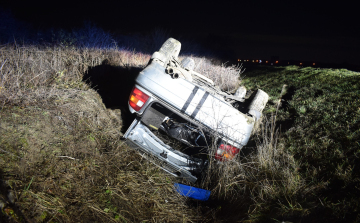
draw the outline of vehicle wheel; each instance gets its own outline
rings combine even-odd
[[[188,70],[191,71],[193,70],[195,66],[195,62],[194,61],[192,58],[187,57],[185,58],[181,61],[181,66],[182,64],[183,68]]]
[[[257,121],[261,116],[261,114],[267,103],[269,98],[268,94],[263,91],[259,89],[258,89],[248,108],[249,108],[249,114],[254,115]]]
[[[172,38],[170,38],[166,40],[162,46],[159,51],[159,53],[162,53],[167,59],[165,63],[166,65],[172,56],[173,57],[176,59],[177,59],[181,48],[181,43],[178,41]]]

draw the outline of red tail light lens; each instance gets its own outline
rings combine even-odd
[[[131,92],[129,100],[129,104],[135,111],[139,111],[149,98],[149,96],[144,93],[138,89],[139,88],[134,87],[132,92]]]
[[[215,159],[219,160],[220,161],[225,161],[233,159],[236,155],[237,154],[239,153],[240,149],[237,148],[233,146],[224,144],[221,144],[217,150],[215,155]]]

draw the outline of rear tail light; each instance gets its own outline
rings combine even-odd
[[[139,111],[143,106],[149,98],[149,96],[144,93],[138,89],[139,88],[134,87],[132,92],[131,92],[129,100],[129,104],[135,111]]]
[[[241,150],[233,146],[224,144],[221,144],[217,150],[215,155],[215,159],[219,160],[220,161],[227,161],[233,159],[239,152]]]

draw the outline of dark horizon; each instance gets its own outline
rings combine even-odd
[[[268,2],[248,2],[234,3],[225,1],[220,4],[210,3],[206,4],[196,1],[183,1],[176,6],[166,1],[160,1],[152,2],[139,0],[135,2],[131,1],[107,1],[102,3],[94,2],[74,2],[70,4],[63,2],[55,4],[31,2],[7,1],[3,2],[3,8],[10,9],[17,19],[30,23],[36,29],[62,28],[69,29],[82,26],[85,21],[90,21],[107,31],[117,34],[129,35],[136,34],[146,35],[156,28],[168,32],[175,38],[183,38],[199,42],[205,47],[215,51],[222,57],[227,59],[232,58],[269,59],[275,55],[282,60],[310,61],[326,63],[360,65],[360,44],[359,25],[356,18],[355,7],[341,5],[314,3],[309,4],[301,3],[287,3],[283,4]]]

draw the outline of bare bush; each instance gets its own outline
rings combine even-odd
[[[238,87],[240,83],[240,76],[244,71],[242,65],[235,65],[227,66],[225,62],[222,66],[214,65],[212,63],[209,59],[197,57],[191,57],[195,62],[195,66],[194,71],[195,71],[209,78],[214,81],[214,83],[222,89],[222,90],[230,92],[234,92]]]
[[[301,208],[298,197],[304,190],[305,182],[297,171],[299,166],[296,162],[293,156],[286,152],[283,144],[278,143],[279,133],[277,129],[275,129],[276,115],[272,115],[269,119],[264,118],[259,126],[260,130],[255,133],[257,144],[256,150],[249,153],[249,155],[243,157],[239,156],[232,160],[224,162],[219,162],[214,160],[210,160],[208,171],[202,183],[202,187],[212,190],[212,193],[220,199],[228,199],[235,203],[242,202],[247,199],[249,213],[258,213],[263,211],[262,207],[264,203],[276,206],[281,214],[290,214],[284,212],[301,212],[302,216],[308,213],[306,209]],[[212,153],[216,152],[216,148],[212,148]]]
[[[89,67],[93,67],[101,64],[105,61],[112,64],[117,65],[133,67],[140,67],[145,65],[151,57],[148,55],[127,51],[119,51],[115,49],[104,50],[98,49],[82,49],[58,47],[39,47],[33,46],[23,47],[19,47],[15,45],[5,45],[0,50],[0,101],[2,105],[9,103],[23,103],[25,104],[34,103],[36,99],[43,98],[49,98],[57,93],[57,89],[66,88],[82,89],[87,87],[82,81],[83,75]]]

